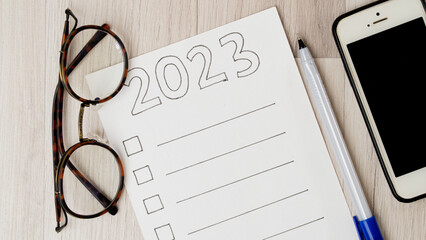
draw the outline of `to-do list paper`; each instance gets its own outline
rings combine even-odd
[[[130,70],[124,87],[118,95],[99,109],[99,115],[111,145],[119,154],[125,166],[125,183],[145,240],[199,239],[204,240],[329,239],[359,239],[340,187],[279,17],[275,7],[240,20],[130,60]],[[121,71],[116,65],[92,74],[87,77],[92,93],[96,96],[96,89],[103,87],[110,72]]]

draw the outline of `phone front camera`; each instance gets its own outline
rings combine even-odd
[[[376,16],[380,16],[380,13],[378,12],[377,11]]]

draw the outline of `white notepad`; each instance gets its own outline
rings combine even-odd
[[[126,84],[118,95],[99,109],[99,115],[111,145],[119,154],[125,166],[125,184],[145,240],[201,239],[206,240],[327,239],[358,239],[356,231],[292,53],[276,9],[272,8],[130,60],[130,70]],[[112,71],[121,71],[115,66],[92,74],[87,77],[93,95]]]

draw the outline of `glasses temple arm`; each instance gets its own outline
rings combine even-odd
[[[60,152],[60,148],[63,147],[63,142],[60,142],[58,135],[61,134],[61,140],[62,138],[62,127],[58,125],[63,121],[57,119],[62,117],[62,104],[59,109],[58,101],[62,103],[63,102],[64,89],[59,79],[54,95],[52,110],[52,137],[53,159],[53,163],[54,185],[54,196],[56,217],[57,225],[55,230],[58,234],[67,224],[68,220],[66,212],[64,212],[65,222],[61,227],[61,215],[62,209],[60,204],[58,190],[56,182],[56,174],[59,163],[61,157]],[[68,35],[69,31],[69,15],[67,12],[68,11],[72,13],[71,10],[67,9],[66,12],[67,16],[64,25],[62,40],[62,45],[63,45]],[[60,127],[60,131],[58,130]]]
[[[56,225],[55,231],[58,233],[64,228],[66,227],[68,222],[68,218],[66,213],[67,212],[63,211],[65,219],[65,223],[61,226],[60,225],[60,221],[57,222],[57,227]]]
[[[89,52],[106,36],[106,33],[102,31],[97,31],[93,36],[88,42],[77,55],[71,62],[68,66],[66,70],[66,75],[69,75],[74,69]],[[106,29],[110,29],[109,25],[107,24],[103,24],[102,27]]]
[[[102,192],[101,192],[86,178],[82,174],[70,161],[68,161],[67,166],[73,173],[77,178],[89,191],[98,201],[100,203],[101,203],[104,208],[107,208],[108,206],[111,202],[108,198],[104,196]],[[118,212],[118,208],[115,206],[109,210],[110,215],[114,215]]]
[[[59,150],[58,135],[57,129],[58,127],[56,119],[57,117],[57,107],[56,109],[57,103],[56,105],[58,95],[60,95],[60,83],[56,86],[55,95],[53,103],[52,116],[52,129],[53,127],[52,135],[53,157],[53,169],[54,179],[56,179],[56,173],[59,162],[60,157]],[[56,216],[57,226],[55,229],[58,233],[67,223],[67,217],[65,212],[65,224],[61,227],[60,228],[61,218],[61,207],[59,201],[59,196],[57,186],[55,180],[54,188],[54,192],[55,210]],[[63,92],[63,87],[62,90]]]
[[[78,23],[78,20],[71,10],[68,7],[65,11],[66,17],[66,22],[70,21],[69,20],[69,16],[71,16],[74,20],[75,22],[72,30],[74,30],[76,27]]]

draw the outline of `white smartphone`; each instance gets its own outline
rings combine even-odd
[[[333,25],[333,33],[347,73],[377,152],[383,170],[393,194],[399,201],[409,202],[426,197],[426,117],[426,43],[426,5],[424,0],[383,0],[368,5],[347,13],[337,18]]]

